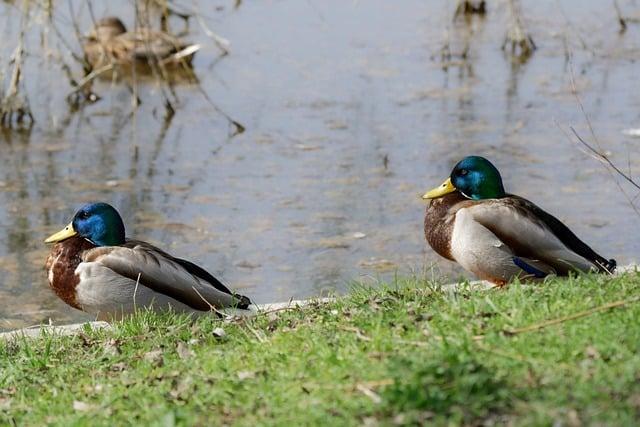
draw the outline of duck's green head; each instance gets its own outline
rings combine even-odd
[[[442,185],[431,190],[423,195],[423,199],[432,199],[440,197],[457,190],[466,197],[470,199],[477,200],[496,198],[500,198],[505,196],[505,192],[500,174],[496,167],[488,160],[479,156],[468,156],[459,162],[452,171],[450,176]]]
[[[125,242],[125,228],[122,220],[118,212],[110,204],[99,202],[85,205],[75,214],[71,223],[62,230],[46,239],[44,243],[51,243],[58,242],[77,235],[90,241],[97,246],[112,246],[119,245]]]

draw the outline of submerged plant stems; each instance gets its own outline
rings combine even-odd
[[[20,96],[19,92],[19,88],[22,76],[22,71],[24,48],[24,39],[29,13],[29,0],[24,0],[22,7],[21,27],[18,40],[18,44],[11,57],[13,67],[8,89],[4,95],[0,105],[0,126],[11,128],[14,124],[14,118],[16,124],[21,125],[27,119],[30,128],[34,121],[26,96]]]

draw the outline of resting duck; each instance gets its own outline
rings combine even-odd
[[[65,228],[46,239],[44,243],[55,243],[46,261],[49,285],[61,299],[73,307],[95,315],[103,319],[115,319],[134,312],[136,308],[147,307],[157,310],[171,309],[177,312],[207,312],[213,309],[230,307],[247,309],[252,302],[247,297],[235,294],[204,269],[186,260],[174,257],[148,243],[125,238],[125,228],[121,217],[115,208],[105,203],[91,203],[81,208]]]
[[[575,270],[613,273],[616,267],[616,261],[603,258],[582,241],[560,221],[531,202],[521,197],[505,193],[500,173],[493,164],[483,157],[469,156],[460,161],[443,184],[425,193],[422,199],[432,199],[427,209],[424,223],[426,240],[438,254],[457,263],[480,278],[502,286],[515,278],[526,279],[540,279],[552,274],[564,276]]]
[[[98,21],[93,29],[86,38],[83,48],[87,63],[95,70],[110,65],[118,66],[120,69],[130,67],[135,65],[139,71],[151,71],[153,65],[166,69],[177,68],[189,68],[195,53],[200,49],[200,45],[186,43],[166,33],[145,28],[140,28],[135,31],[128,31],[120,19],[116,17],[107,17]]]

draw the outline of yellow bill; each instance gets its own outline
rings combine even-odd
[[[69,223],[65,228],[58,232],[48,237],[45,241],[45,243],[53,243],[61,241],[77,235],[77,233],[73,226],[73,223]]]
[[[421,197],[424,199],[432,199],[436,198],[441,197],[456,190],[456,187],[452,183],[450,178],[447,178],[442,185],[431,190],[426,193]]]

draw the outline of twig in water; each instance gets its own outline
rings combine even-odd
[[[516,4],[517,0],[508,0],[510,19],[510,23],[501,50],[506,51],[507,46],[510,46],[510,53],[512,58],[516,59],[522,63],[526,62],[537,48],[531,36],[525,31],[520,9],[519,4]]]
[[[15,117],[16,124],[22,124],[26,118],[30,127],[34,124],[34,119],[29,106],[28,99],[24,96],[19,96],[19,86],[22,79],[22,69],[24,49],[24,41],[26,28],[29,15],[29,2],[25,0],[22,8],[21,27],[18,40],[18,44],[11,58],[13,64],[13,68],[7,92],[4,95],[0,105],[0,126],[11,128]]]
[[[617,180],[613,176],[613,174],[610,169],[606,168],[607,171],[616,185],[620,191],[624,196],[631,207],[638,216],[640,216],[640,210],[634,203],[634,201],[637,196],[632,199],[627,193]],[[606,155],[599,151],[597,151],[594,153],[590,151],[593,150],[593,147],[586,145],[591,149],[584,153],[600,162],[606,165],[613,164]],[[569,134],[556,122],[556,124],[570,142],[574,142],[573,141]],[[632,181],[633,185],[637,187],[637,185],[629,176],[624,178]],[[583,140],[579,138],[579,142],[586,144]],[[572,128],[571,128],[575,135],[576,131]],[[618,167],[614,168],[620,173]]]
[[[618,22],[620,26],[619,34],[625,33],[627,29],[627,25],[626,20],[623,16],[620,8],[617,2],[617,0],[613,0],[614,7],[616,11]]]
[[[601,162],[606,164],[633,186],[640,190],[640,185],[636,182],[629,175],[618,168],[610,159],[606,154],[599,151],[583,139],[571,125],[570,128],[574,135],[582,145],[586,147],[592,155],[592,157]]]
[[[235,120],[218,106],[218,105],[213,102],[205,90],[198,84],[196,87],[203,97],[207,102],[216,112],[224,117],[234,128],[234,129],[229,136],[232,137],[243,133],[246,129],[242,124]]]
[[[635,205],[632,199],[613,176],[612,169],[635,187],[640,190],[640,185],[633,180],[630,175],[626,174],[611,161],[602,148],[593,128],[591,121],[579,96],[575,82],[572,57],[570,56],[568,61],[570,74],[571,88],[573,94],[586,121],[590,133],[597,148],[588,143],[583,138],[582,139],[572,126],[571,130],[581,144],[589,150],[586,153],[606,166],[610,166],[610,168],[606,168],[618,188],[625,197],[632,208],[639,217],[640,211]],[[572,141],[571,137],[555,122],[568,139]]]
[[[486,13],[486,1],[484,0],[476,1],[476,2],[469,0],[459,0],[454,14],[453,20],[455,21],[459,16],[479,15],[484,16]]]
[[[83,65],[84,70],[89,70],[90,68],[89,64],[85,60],[84,56],[77,55],[63,36],[54,23],[52,23],[52,26],[57,35],[59,40],[61,40],[63,44],[71,54],[74,59]],[[78,45],[82,46],[84,37],[81,32],[78,22],[77,15],[73,7],[71,0],[69,0],[68,5],[69,13],[71,18],[71,22]]]
[[[66,96],[68,97],[76,93],[84,88],[87,84],[91,82],[96,78],[105,73],[114,69],[114,64],[111,63],[92,71],[76,83],[76,87]]]
[[[559,0],[557,0],[557,7],[565,21],[566,27],[569,30],[573,32],[582,46],[583,49],[588,52],[593,56],[595,56],[594,50],[589,47],[585,40],[579,32],[575,28],[573,24],[565,12]]]
[[[210,30],[202,18],[199,14],[195,14],[196,19],[205,34],[211,38],[214,42],[222,51],[224,55],[228,55],[230,46],[230,41],[225,38],[218,35]]]

